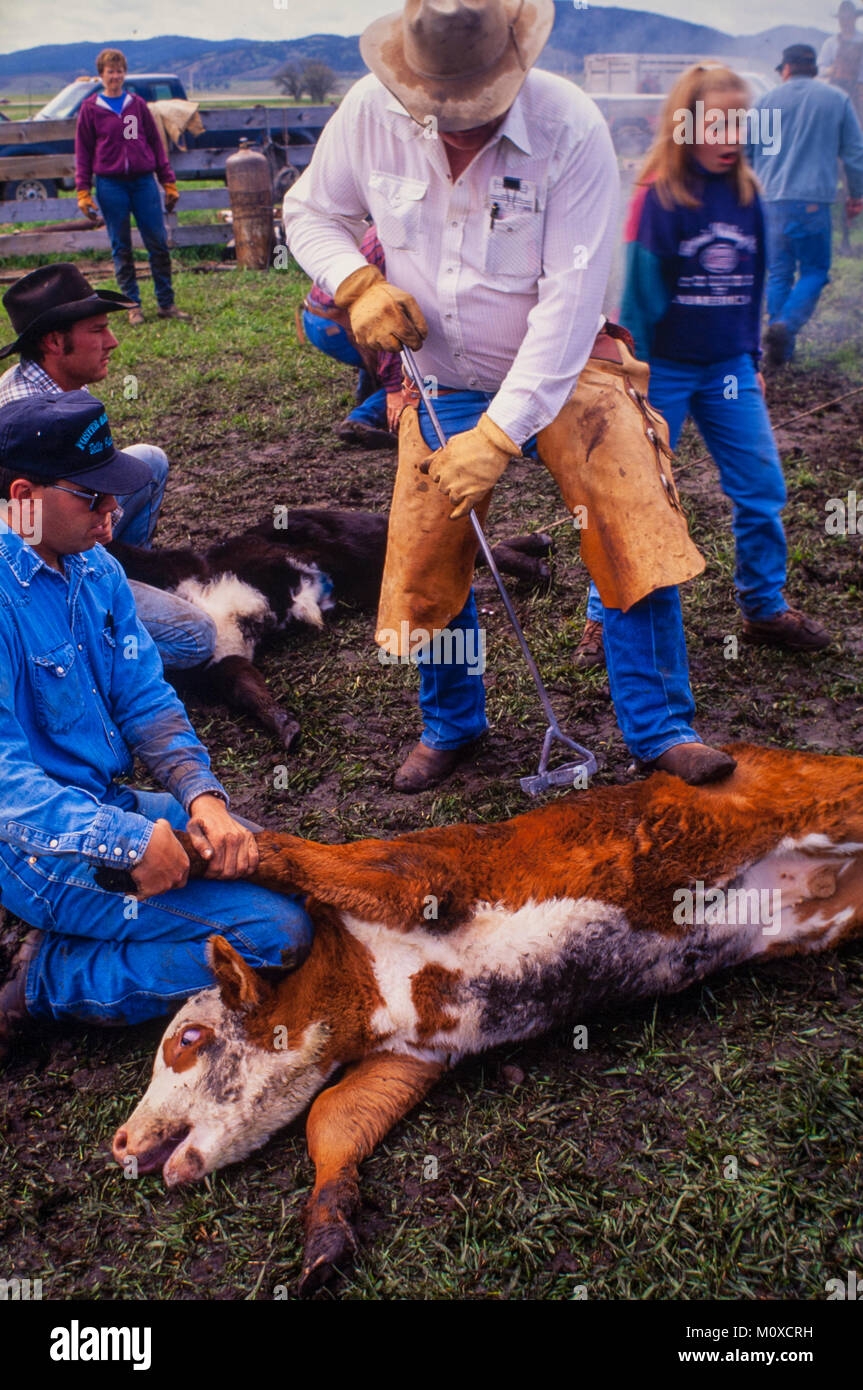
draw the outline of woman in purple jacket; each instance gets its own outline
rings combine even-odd
[[[84,100],[77,121],[75,149],[77,200],[82,213],[95,220],[101,213],[109,233],[117,282],[122,292],[137,305],[129,311],[129,322],[136,326],[144,322],[132,248],[130,218],[132,214],[148,253],[160,318],[187,319],[191,316],[176,309],[171,278],[171,266],[161,203],[154,172],[165,189],[165,208],[169,213],[176,206],[179,196],[174,175],[152,115],[141,96],[123,91],[127,67],[125,56],[117,49],[104,49],[98,55],[96,65],[105,90]],[[94,174],[99,209],[89,192]]]

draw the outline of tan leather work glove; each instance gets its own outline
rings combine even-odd
[[[170,214],[176,206],[179,200],[179,193],[176,183],[168,183],[164,185],[165,205],[165,211]]]
[[[511,458],[521,456],[521,450],[485,413],[474,428],[453,436],[444,448],[437,451],[420,465],[420,471],[428,473],[444,494],[457,504],[450,515],[450,519],[462,518],[492,488],[504,471]]]
[[[94,221],[100,219],[100,213],[89,191],[80,189],[77,193],[77,203],[82,214],[86,215],[89,219]]]
[[[348,309],[351,331],[358,345],[362,348],[380,351],[398,352],[404,346],[418,350],[427,334],[428,327],[422,311],[412,296],[388,283],[377,266],[367,265],[350,274],[338,287],[334,296],[336,307]]]

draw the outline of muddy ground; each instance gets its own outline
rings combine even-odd
[[[824,1280],[863,1260],[859,1212],[863,950],[851,948],[840,956],[784,961],[720,978],[673,1000],[596,1021],[585,1053],[564,1033],[467,1062],[444,1081],[363,1167],[362,1254],[355,1270],[318,1297],[571,1297],[579,1284],[593,1297],[823,1298]],[[0,1239],[5,1273],[44,1278],[45,1297],[269,1298],[280,1281],[291,1288],[299,1270],[299,1215],[311,1176],[299,1123],[250,1159],[191,1192],[167,1194],[156,1177],[127,1183],[109,1157],[110,1136],[143,1091],[161,1023],[127,1031],[46,1029],[23,1040],[0,1077]],[[542,719],[487,573],[477,579],[477,597],[488,636],[489,741],[479,758],[442,787],[413,799],[394,793],[389,777],[418,734],[413,671],[378,664],[369,615],[339,611],[325,634],[297,634],[266,652],[262,669],[305,728],[302,747],[291,759],[249,721],[196,701],[189,711],[239,811],[264,823],[330,841],[512,814],[526,808],[517,778],[534,769],[541,741]],[[837,637],[830,650],[808,657],[727,644],[740,630],[734,602],[729,509],[691,425],[679,449],[679,486],[709,570],[685,590],[684,608],[699,731],[711,743],[742,739],[835,753],[861,753],[863,716],[860,538],[825,533],[826,501],[863,493],[863,392],[779,431],[788,484],[789,598],[825,622]],[[394,473],[391,455],[344,450],[329,432],[349,401],[349,378],[341,368],[328,374],[309,427],[300,408],[254,400],[266,426],[251,443],[245,424],[220,432],[218,384],[198,397],[192,441],[189,414],[178,404],[161,415],[158,437],[175,462],[160,540],[204,544],[278,503],[385,509]],[[598,752],[603,783],[625,781],[630,760],[616,729],[603,673],[576,674],[570,664],[584,619],[586,579],[571,526],[556,526],[553,582],[544,591],[512,588],[563,727]],[[769,379],[769,404],[775,424],[856,389],[861,338],[858,263],[849,264],[856,305],[829,296],[797,365]],[[553,525],[565,515],[552,483],[538,466],[513,464],[489,522],[492,537]],[[723,1186],[720,1159],[737,1154],[743,1179]],[[274,769],[288,765],[288,788],[275,790]]]

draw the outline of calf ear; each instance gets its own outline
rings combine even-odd
[[[217,982],[223,1003],[229,1011],[246,1011],[264,1002],[269,992],[269,987],[243,959],[224,937],[215,935],[209,938],[208,949],[208,960]]]

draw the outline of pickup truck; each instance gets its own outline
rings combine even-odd
[[[267,117],[267,129],[225,124],[223,111],[217,128],[208,129],[200,136],[183,136],[188,152],[175,160],[173,150],[171,157],[180,179],[210,179],[223,172],[223,165],[214,169],[212,158],[205,157],[203,151],[235,151],[242,136],[266,153],[271,166],[276,196],[281,197],[308,160],[332,108],[300,108],[295,114],[274,107]],[[32,118],[32,122],[74,120],[84,100],[93,93],[103,91],[102,81],[96,76],[78,78],[63,89]],[[176,75],[168,73],[131,73],[126,76],[125,87],[149,102],[167,99],[188,99],[184,86]],[[2,200],[54,198],[58,186],[71,189],[75,185],[72,177],[57,179],[35,174],[6,181],[2,186]],[[74,153],[74,138],[53,139],[22,145],[4,145],[0,128],[0,157],[28,155],[65,155]],[[194,157],[197,150],[202,152],[199,163]]]
[[[625,158],[640,157],[648,150],[655,136],[667,95],[677,78],[689,67],[702,60],[695,54],[586,54],[584,89],[599,108],[609,127],[617,154]],[[739,74],[748,84],[754,102],[774,85],[761,73],[745,71]],[[714,57],[704,61],[716,63],[722,61]],[[725,65],[735,67],[734,60],[729,60]]]

